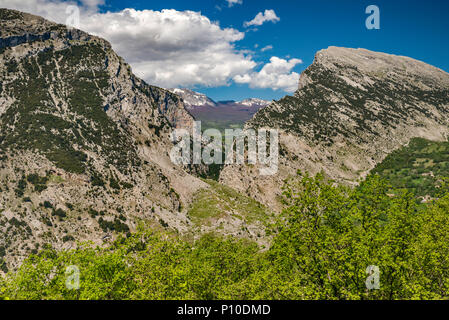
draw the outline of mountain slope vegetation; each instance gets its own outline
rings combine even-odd
[[[372,173],[377,174],[383,177],[391,183],[393,187],[397,189],[402,188],[407,189],[423,199],[438,197],[440,190],[444,183],[449,177],[449,141],[435,142],[420,138],[413,138],[408,145],[401,148],[388,155],[384,161],[379,164],[373,169]]]
[[[449,74],[437,68],[411,58],[358,49],[330,47],[318,52],[313,63],[301,75],[298,89],[293,96],[287,96],[262,109],[246,124],[247,128],[269,128],[278,129],[280,133],[280,163],[278,173],[269,179],[252,175],[249,168],[244,169],[231,165],[224,168],[221,174],[220,181],[240,190],[274,208],[279,207],[278,201],[283,180],[295,174],[298,169],[315,174],[323,172],[330,178],[345,184],[352,185],[365,176],[390,153],[407,144],[414,137],[437,141],[446,141],[449,134]]]
[[[194,120],[178,95],[146,83],[133,74],[130,66],[115,53],[107,41],[78,30],[54,23],[36,16],[12,10],[0,9],[0,244],[6,250],[3,258],[10,269],[16,268],[25,257],[48,244],[60,250],[76,247],[78,241],[90,240],[102,246],[120,235],[133,233],[140,221],[146,221],[157,229],[168,229],[182,233],[189,232],[192,223],[187,213],[195,192],[211,187],[196,176],[198,171],[207,173],[207,169],[175,166],[168,155],[174,145],[169,136],[175,128],[191,128]],[[221,230],[224,234],[234,234],[240,226],[227,223]]]
[[[259,176],[258,165],[193,167],[174,165],[169,155],[173,142],[169,134],[176,128],[192,129],[194,119],[187,110],[182,98],[172,92],[149,85],[137,77],[106,40],[18,11],[0,9],[0,299],[403,299],[449,299],[449,190],[443,179],[448,175],[449,74],[416,60],[361,49],[331,48],[318,52],[314,63],[302,74],[298,92],[261,109],[245,127],[278,129],[280,133],[279,173],[272,176]],[[371,265],[379,269],[380,288],[372,291],[366,287]],[[80,283],[76,291],[66,285],[71,270],[78,270]]]
[[[374,175],[354,189],[325,182],[322,176],[312,177],[305,175],[293,179],[286,187],[284,199],[288,206],[272,229],[274,233],[273,246],[262,252],[255,242],[207,234],[196,240],[184,240],[172,235],[163,234],[143,228],[128,238],[120,238],[107,248],[96,248],[89,244],[67,251],[57,251],[47,248],[30,257],[18,270],[0,281],[0,297],[13,299],[241,299],[447,299],[449,290],[449,249],[447,245],[449,238],[449,193],[428,205],[425,211],[418,210],[413,194],[398,191],[392,198],[388,193],[392,187]],[[369,274],[365,271],[372,265],[379,267],[379,289],[368,290],[366,284]],[[79,273],[79,289],[72,290],[66,286],[68,266],[77,266]]]

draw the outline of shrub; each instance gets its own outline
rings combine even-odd
[[[53,207],[52,203],[46,200],[45,202],[44,200],[43,206],[48,209],[53,208]]]

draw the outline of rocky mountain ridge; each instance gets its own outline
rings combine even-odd
[[[313,64],[302,73],[298,89],[293,96],[288,96],[262,109],[246,124],[246,128],[277,128],[280,133],[280,165],[278,175],[271,177],[259,177],[255,168],[228,166],[221,172],[221,181],[275,208],[279,206],[278,199],[284,179],[292,175],[299,169],[313,174],[322,171],[330,178],[343,183],[355,184],[358,179],[365,176],[392,151],[407,144],[414,136],[436,141],[446,141],[449,133],[449,74],[439,69],[414,59],[361,49],[330,47],[317,53]]]
[[[113,50],[106,40],[19,11],[0,9],[0,268],[15,268],[24,257],[49,244],[59,249],[75,248],[78,241],[90,240],[101,246],[121,234],[132,232],[141,221],[153,228],[162,228],[191,237],[210,231],[251,238],[267,245],[264,224],[274,211],[281,210],[279,200],[283,183],[300,169],[314,174],[322,170],[328,177],[347,184],[355,184],[390,153],[409,142],[413,136],[436,141],[447,140],[449,119],[449,77],[446,72],[412,59],[364,50],[331,47],[317,53],[315,61],[301,76],[299,88],[295,94],[265,106],[258,100],[243,101],[238,107],[233,101],[225,109],[210,105],[203,107],[212,115],[211,126],[219,125],[217,115],[222,117],[224,126],[234,125],[245,113],[246,128],[277,128],[280,133],[280,166],[275,176],[260,176],[258,166],[225,166],[220,175],[221,184],[194,176],[195,169],[173,165],[169,153],[173,145],[169,134],[176,128],[191,128],[195,109],[187,107],[183,98],[167,90],[150,85],[133,75],[131,68]]]
[[[172,163],[169,153],[173,145],[169,135],[177,127],[189,128],[194,120],[179,97],[169,91],[149,85],[134,75],[130,67],[113,50],[107,41],[33,15],[12,10],[0,9],[0,250],[0,267],[15,268],[24,257],[48,244],[60,249],[76,247],[78,241],[90,240],[101,246],[121,234],[132,232],[141,221],[155,228],[164,228],[184,234],[192,234],[192,222],[188,212],[197,192],[211,189],[208,184]],[[222,233],[241,234],[241,220],[225,212],[220,218]],[[205,232],[216,229],[216,224],[201,228]]]

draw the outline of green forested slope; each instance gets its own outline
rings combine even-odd
[[[31,257],[14,273],[10,273],[0,284],[0,296],[9,299],[411,299],[448,299],[449,292],[449,193],[427,206],[425,211],[417,210],[415,198],[411,193],[397,191],[395,196],[388,195],[391,187],[376,176],[370,178],[354,190],[324,182],[321,176],[314,178],[304,176],[290,183],[285,192],[285,200],[288,207],[273,228],[274,238],[270,249],[262,251],[253,242],[207,235],[191,243],[176,237],[143,230],[127,238],[118,239],[110,248],[100,249],[85,245],[73,250],[57,252],[49,248]],[[379,266],[380,289],[368,290],[366,286],[367,266]],[[68,290],[66,267],[76,265],[80,271],[80,286],[78,290]]]
[[[428,196],[433,197],[437,197],[444,178],[449,178],[449,141],[441,142],[435,142],[420,138],[415,138],[410,141],[409,145],[395,151],[387,157],[383,162],[376,166],[373,172],[388,180],[394,188],[405,188],[412,192],[417,196],[422,197]]]

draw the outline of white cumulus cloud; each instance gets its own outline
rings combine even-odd
[[[232,28],[222,28],[216,23],[211,22],[208,18],[197,12],[189,11],[164,10],[160,11],[126,9],[116,13],[95,14],[81,20],[82,28],[107,39],[113,44],[114,49],[130,63],[136,73],[150,83],[165,87],[192,86],[196,85],[215,86],[226,85],[234,76],[250,70],[257,65],[246,53],[234,49],[234,43],[244,38],[244,33]]]
[[[101,0],[83,0],[84,6],[80,6],[80,28],[86,31],[107,39],[112,45],[115,51],[124,58],[133,67],[133,71],[149,83],[163,87],[171,87],[216,86],[227,85],[234,76],[250,71],[257,65],[247,53],[235,49],[234,44],[244,38],[244,33],[232,28],[223,28],[198,12],[188,11],[166,10],[159,11],[126,9],[119,12],[98,13],[97,7],[105,2]],[[66,12],[67,6],[77,4],[71,1],[51,0],[0,0],[0,7],[12,8],[39,15],[60,23],[66,23],[67,16]]]
[[[89,8],[94,8],[96,9],[97,7],[105,4],[105,1],[103,0],[81,0],[81,3],[85,6]]]
[[[273,48],[273,46],[272,45],[268,45],[264,47],[261,49],[261,52],[265,52],[266,51],[274,49]]]
[[[242,40],[246,34],[233,28],[224,28],[200,13],[191,11],[164,10],[160,11],[127,9],[117,12],[100,13],[98,7],[107,4],[105,0],[80,0],[80,29],[107,39],[117,53],[125,58],[137,75],[151,84],[163,87],[184,87],[207,86],[214,87],[228,85],[233,82],[246,83],[253,87],[291,90],[299,78],[298,74],[289,72],[294,66],[296,59],[287,61],[275,57],[259,72],[254,71],[257,65],[253,59],[250,51],[236,49],[235,43]],[[56,22],[66,24],[68,16],[66,10],[68,5],[77,5],[77,1],[49,0],[0,0],[0,7],[15,9],[39,15]],[[282,72],[271,70],[282,65],[281,61],[285,61],[288,70]],[[274,19],[269,12],[263,16],[269,19]],[[237,3],[242,1],[230,0]]]
[[[259,12],[254,19],[248,22],[245,22],[244,25],[246,27],[255,26],[259,26],[265,23],[266,22],[271,22],[275,23],[279,21],[280,21],[280,19],[276,14],[274,10],[268,9],[264,11],[266,12]]]
[[[241,75],[234,76],[234,82],[242,84],[248,84],[252,88],[271,88],[275,90],[283,90],[287,92],[293,92],[297,90],[300,74],[291,71],[295,66],[302,63],[302,60],[298,59],[293,59],[287,60],[273,56],[270,60],[270,62],[264,65],[262,69],[258,72],[252,72]]]
[[[237,4],[242,4],[243,2],[243,0],[226,0],[228,4],[229,7],[231,7]]]

